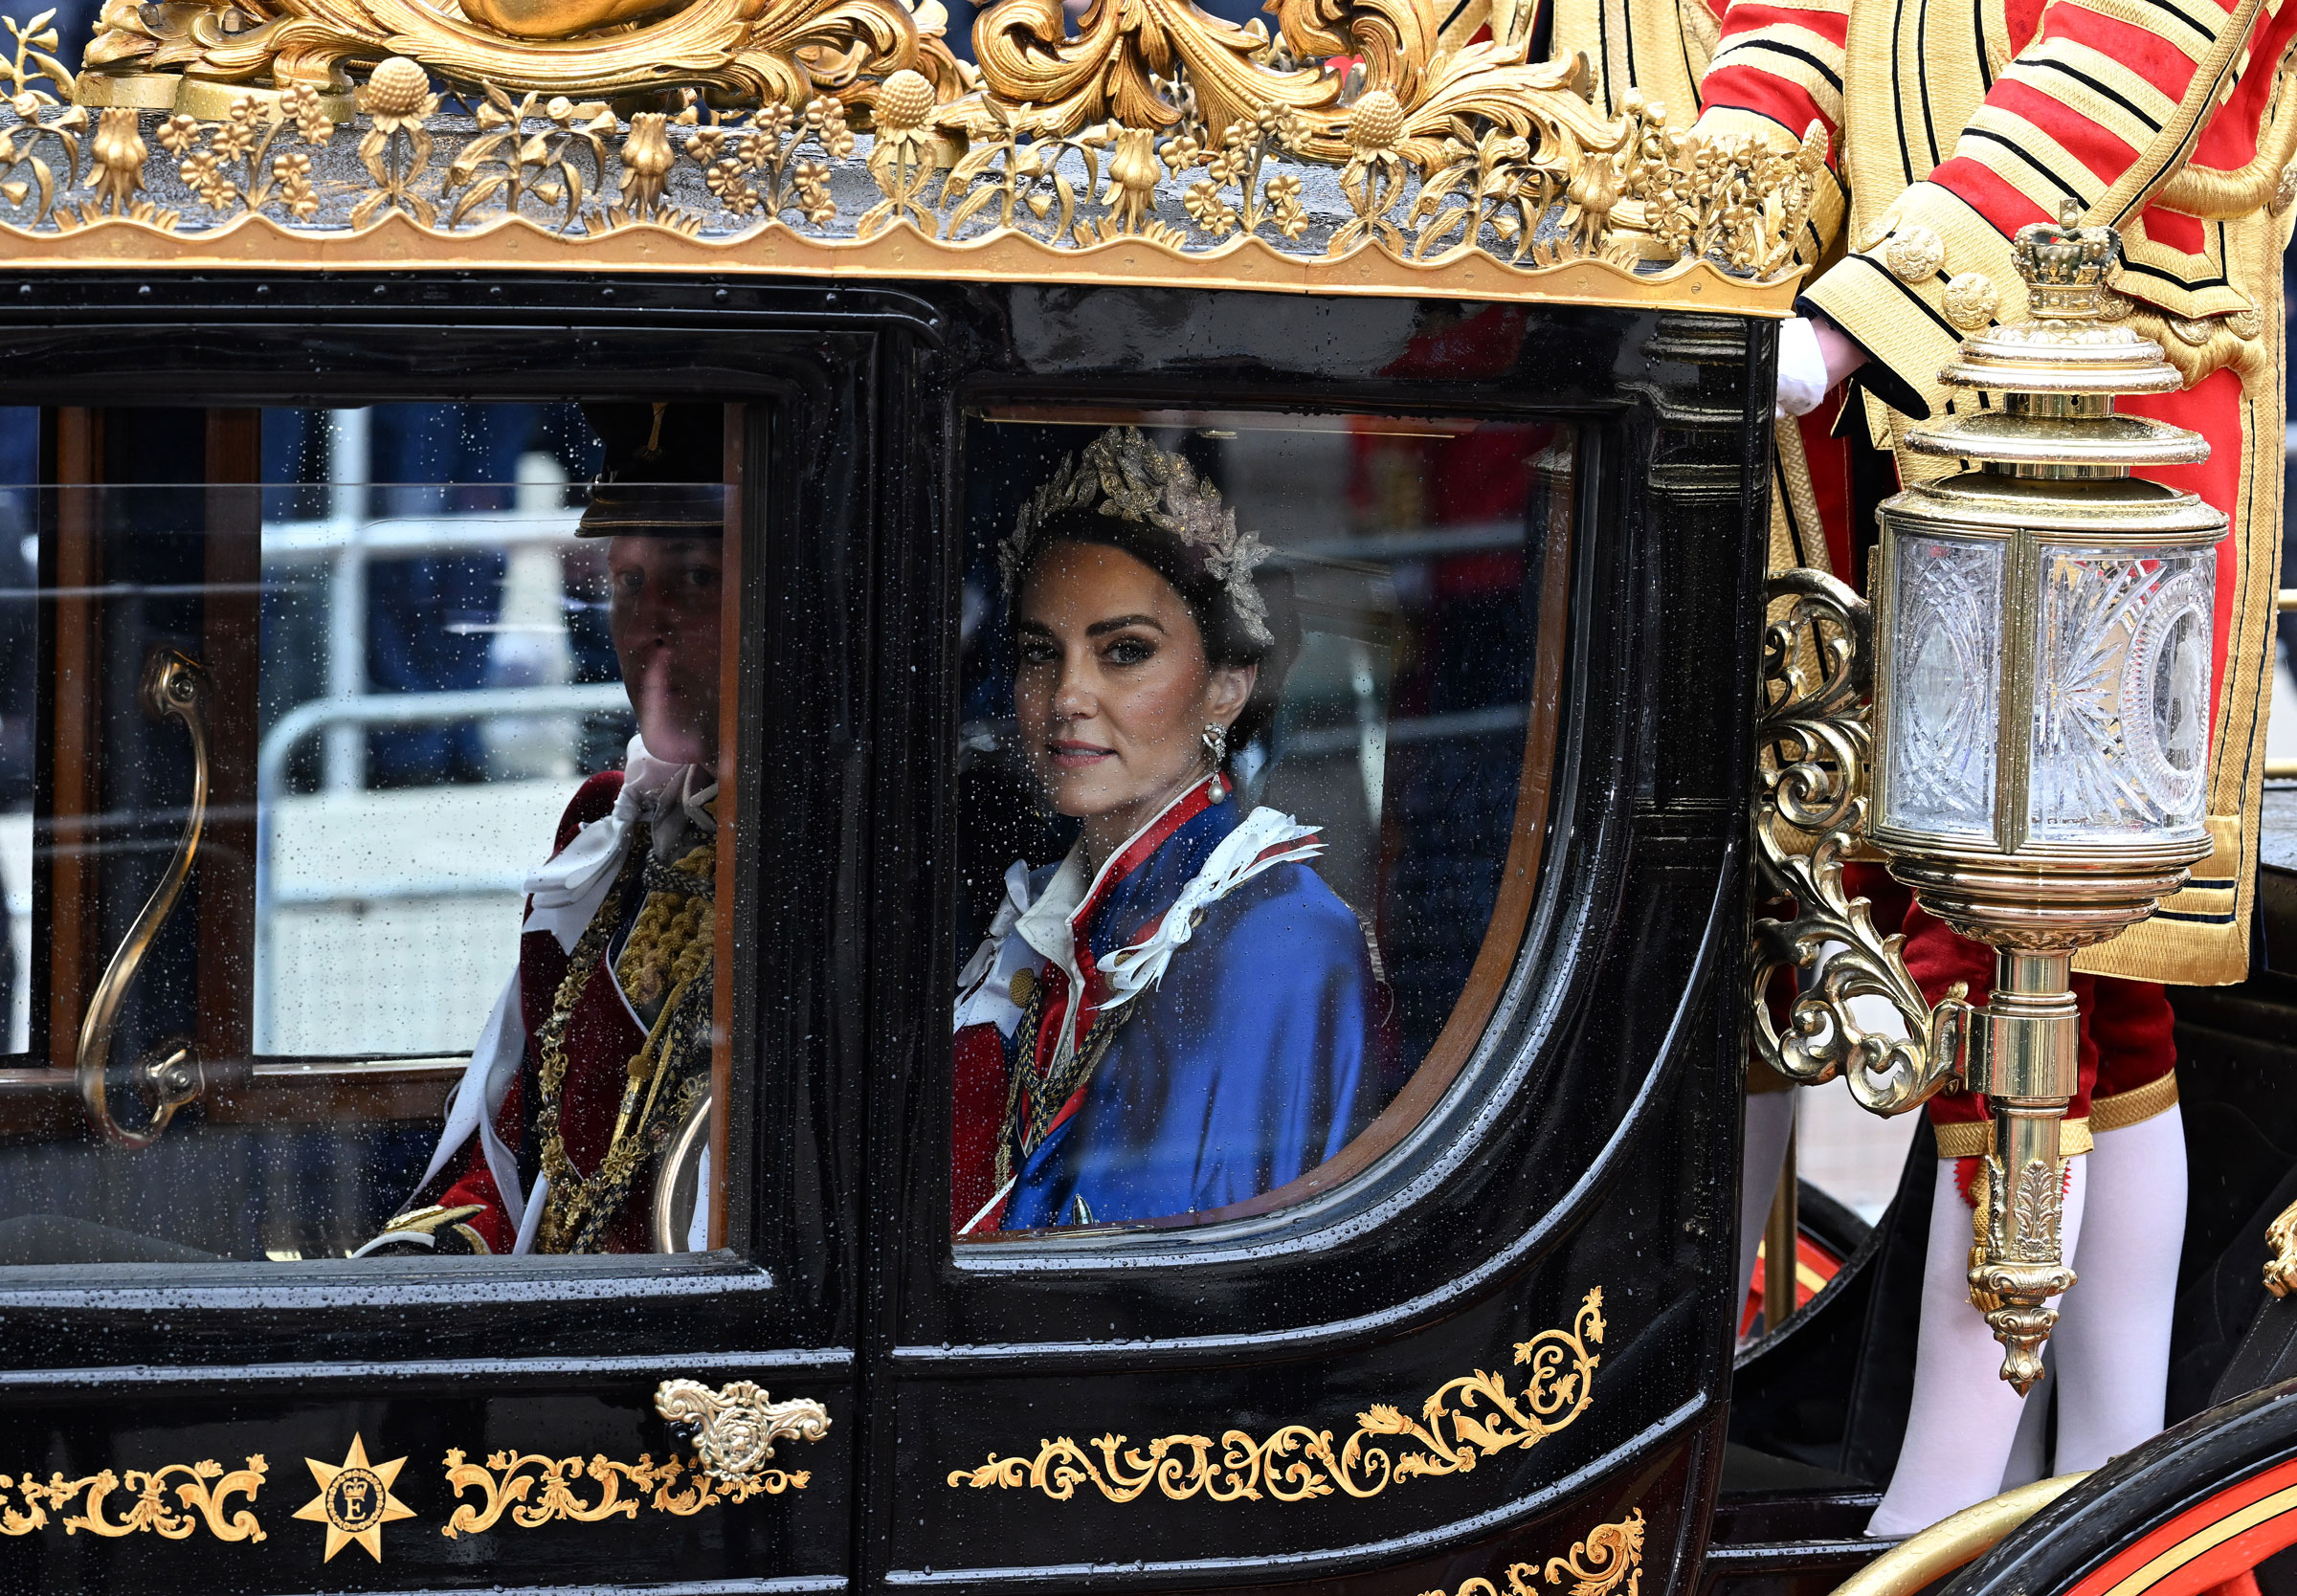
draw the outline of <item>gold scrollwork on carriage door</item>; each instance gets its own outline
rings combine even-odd
[[[450,1539],[492,1530],[507,1510],[514,1523],[530,1528],[560,1520],[594,1523],[614,1518],[635,1518],[642,1506],[685,1518],[723,1501],[807,1489],[811,1471],[771,1470],[730,1479],[713,1475],[695,1458],[668,1457],[658,1465],[643,1452],[635,1463],[618,1462],[598,1454],[589,1458],[496,1452],[481,1466],[468,1462],[459,1448],[446,1453],[445,1477],[458,1498],[474,1489],[480,1494],[478,1501],[459,1501],[440,1534]],[[577,1483],[587,1475],[600,1493],[589,1502],[577,1494]]]
[[[1170,1433],[1129,1450],[1123,1434],[1103,1434],[1087,1450],[1066,1435],[1042,1442],[1035,1457],[992,1455],[980,1467],[954,1469],[947,1477],[950,1488],[1038,1489],[1053,1499],[1069,1500],[1087,1483],[1111,1501],[1131,1502],[1154,1488],[1167,1497],[1295,1501],[1342,1493],[1358,1498],[1378,1496],[1394,1480],[1470,1472],[1481,1458],[1510,1449],[1527,1449],[1572,1424],[1589,1407],[1605,1327],[1600,1287],[1589,1290],[1569,1331],[1550,1329],[1514,1345],[1514,1363],[1529,1368],[1521,1388],[1511,1392],[1505,1376],[1480,1370],[1446,1382],[1427,1397],[1416,1419],[1389,1405],[1376,1405],[1357,1415],[1357,1429],[1336,1449],[1332,1430],[1289,1424],[1261,1438],[1233,1428],[1215,1440],[1207,1434]],[[1402,1437],[1420,1449],[1390,1453],[1383,1437]]]
[[[1551,1585],[1572,1579],[1570,1596],[1639,1596],[1645,1521],[1639,1508],[1624,1520],[1600,1525],[1584,1540],[1574,1544],[1569,1556],[1548,1559],[1544,1579]],[[1508,1566],[1505,1592],[1491,1578],[1472,1577],[1450,1593],[1438,1588],[1424,1592],[1420,1596],[1550,1596],[1537,1585],[1538,1564],[1519,1562]]]
[[[51,1522],[51,1509],[63,1514],[77,1501],[81,1511],[61,1518],[67,1536],[84,1531],[107,1539],[149,1532],[173,1541],[191,1537],[202,1523],[217,1541],[260,1542],[267,1538],[248,1507],[227,1508],[228,1498],[240,1495],[251,1506],[267,1472],[267,1460],[259,1454],[247,1457],[244,1468],[228,1472],[212,1460],[116,1473],[109,1469],[75,1480],[56,1472],[45,1483],[29,1474],[16,1478],[0,1474],[0,1535],[26,1536]],[[134,1499],[119,1518],[107,1518],[107,1498],[123,1486]]]

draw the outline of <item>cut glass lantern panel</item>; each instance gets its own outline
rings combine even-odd
[[[2215,552],[2212,548],[2131,551],[2126,546],[2045,548],[2040,571],[2037,684],[2028,816],[2030,836],[2046,841],[2121,840],[2163,830],[2198,830],[2203,820],[2210,711]]]
[[[1888,689],[1887,793],[1883,824],[1895,829],[1991,837],[1994,829],[2001,647],[1999,621],[2005,546],[2002,543],[1902,533],[1894,548],[1896,632]]]

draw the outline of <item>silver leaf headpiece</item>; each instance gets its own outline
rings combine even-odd
[[[1272,643],[1265,603],[1252,573],[1272,552],[1254,533],[1238,531],[1234,514],[1214,486],[1200,482],[1187,459],[1152,445],[1134,426],[1104,432],[1065,462],[1030,498],[998,553],[1004,591],[1009,602],[1048,524],[1070,511],[1098,507],[1099,514],[1164,530],[1203,554],[1206,569],[1220,582],[1247,637],[1262,647]]]

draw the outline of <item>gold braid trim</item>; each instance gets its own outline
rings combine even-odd
[[[2193,321],[2172,319],[2139,304],[2125,319],[2130,326],[2160,344],[2169,363],[2177,369],[2189,389],[2219,369],[2232,366],[2250,388],[2271,377],[2272,350],[2264,337],[2243,337],[2231,326],[2229,317],[2210,317]]]
[[[2233,219],[2265,210],[2278,198],[2283,172],[2297,156],[2297,116],[2286,101],[2291,78],[2286,59],[2276,78],[2273,98],[2255,157],[2241,168],[2227,169],[2186,165],[2166,183],[2154,201],[2165,209],[2208,220]]]
[[[1988,1119],[1933,1125],[1940,1159],[1982,1157],[1993,1149],[1993,1121]],[[2060,1136],[2061,1153],[2066,1157],[2087,1154],[2093,1145],[2091,1119],[2068,1118],[2063,1121]]]
[[[649,892],[616,965],[616,978],[635,1009],[643,1013],[663,1001],[665,993],[696,975],[709,957],[710,898],[700,885],[687,894],[675,887],[661,885]],[[714,868],[714,845],[694,848],[672,867],[677,874],[705,878]]]
[[[2091,1131],[2100,1134],[2124,1129],[2163,1114],[2177,1104],[2179,1097],[2175,1074],[2172,1072],[2130,1091],[2093,1098],[2089,1118]]]
[[[1803,436],[1797,418],[1780,418],[1774,429],[1775,466],[1785,503],[1773,502],[1770,568],[1773,572],[1797,566],[1821,570],[1832,576],[1831,555],[1813,483]],[[1796,539],[1790,525],[1801,528],[1802,536]]]

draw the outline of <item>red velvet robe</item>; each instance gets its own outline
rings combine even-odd
[[[561,1129],[568,1154],[578,1172],[593,1172],[604,1158],[624,1090],[628,1061],[643,1045],[646,1035],[619,990],[611,966],[611,947],[603,953],[566,1028],[567,1069],[562,1089]],[[522,1067],[496,1117],[496,1132],[517,1156],[523,1176],[530,1186],[541,1164],[534,1121],[539,1105],[539,1037],[550,1018],[569,964],[569,954],[548,931],[531,931],[522,937],[519,968],[521,1020],[526,1041]],[[476,1136],[447,1167],[447,1187],[432,1201],[448,1208],[478,1205],[481,1211],[467,1221],[498,1254],[511,1252],[517,1233]],[[558,828],[552,856],[567,847],[583,826],[609,815],[621,789],[622,772],[610,770],[591,777],[569,803]],[[603,1251],[651,1252],[652,1183],[650,1171],[634,1183],[623,1210],[606,1230]],[[618,909],[626,917],[636,910],[626,895]]]

